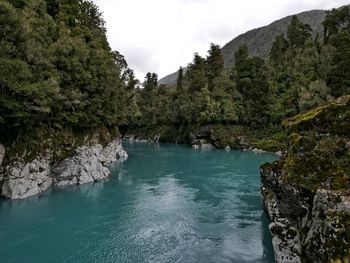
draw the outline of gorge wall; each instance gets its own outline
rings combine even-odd
[[[261,167],[261,173],[263,204],[272,222],[269,227],[273,238],[273,244],[277,262],[332,262],[332,260],[341,260],[333,262],[348,262],[350,251],[350,104],[350,95],[326,106],[317,108],[303,115],[299,115],[284,122],[284,126],[289,135],[288,140],[288,150],[280,160],[270,164],[266,164]]]

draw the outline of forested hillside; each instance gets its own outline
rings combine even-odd
[[[339,97],[350,93],[350,22],[349,7],[330,10],[322,23],[324,35],[322,38],[315,34],[310,26],[300,21],[297,16],[291,17],[286,34],[278,34],[274,41],[267,60],[251,55],[246,44],[241,45],[234,54],[235,60],[234,66],[230,68],[225,68],[222,50],[219,46],[212,44],[205,58],[195,54],[193,62],[189,64],[186,73],[180,67],[176,86],[170,87],[162,85],[158,87],[155,74],[147,74],[144,84],[144,89],[138,92],[139,100],[142,116],[134,125],[136,129],[142,127],[143,132],[151,130],[155,133],[157,129],[163,134],[163,139],[176,137],[179,141],[191,140],[187,134],[195,134],[199,127],[210,125],[210,140],[221,147],[229,146],[234,147],[239,146],[240,141],[236,139],[242,135],[253,138],[257,146],[265,148],[274,148],[272,144],[277,141],[284,141],[284,133],[279,127],[283,120]]]
[[[128,91],[136,82],[132,71],[128,68],[123,56],[116,51],[112,51],[107,41],[105,24],[97,6],[91,1],[83,0],[0,0],[0,142],[10,144],[17,140],[24,140],[39,132],[51,134],[55,131],[78,131],[125,124],[129,118],[129,102]]]
[[[233,39],[222,47],[222,51],[225,63],[225,68],[233,67],[235,60],[234,54],[242,44],[246,44],[251,55],[260,57],[266,59],[268,58],[273,42],[277,35],[282,33],[286,34],[288,25],[290,22],[292,16],[287,16],[272,23],[266,26],[250,30],[245,33],[238,36]],[[309,24],[313,32],[314,38],[318,33],[321,37],[323,34],[323,28],[322,23],[325,17],[326,13],[324,10],[312,10],[297,14],[298,19],[303,23]],[[177,76],[177,72],[175,72],[166,76],[159,80],[159,84],[166,84],[170,85],[176,83]]]
[[[269,57],[269,53],[272,47],[275,37],[281,33],[286,34],[287,32],[288,26],[293,16],[288,16],[278,20],[266,26],[256,29],[251,30],[237,37],[223,46],[222,50],[225,60],[225,66],[229,67],[233,65],[235,60],[234,54],[238,49],[240,45],[245,44],[248,46],[249,51],[251,55],[260,57],[266,59]],[[323,28],[322,23],[325,17],[326,13],[324,10],[313,10],[309,11],[303,12],[296,15],[300,22],[307,24],[311,27],[312,31],[313,37],[319,36],[322,37],[323,33]]]

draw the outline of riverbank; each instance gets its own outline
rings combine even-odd
[[[35,146],[33,138],[25,142],[18,142],[10,147],[6,152],[4,162],[0,169],[0,195],[5,198],[12,199],[24,199],[42,193],[55,186],[63,186],[84,184],[102,180],[109,176],[110,172],[108,166],[117,161],[121,162],[127,159],[128,155],[122,146],[117,131],[102,129],[95,132],[76,135],[72,134],[65,136],[61,133],[59,137],[51,136],[43,140],[40,145]]]
[[[219,149],[223,149],[251,151],[258,153],[265,152],[270,152],[277,153],[279,156],[286,148],[286,133],[280,128],[271,128],[255,130],[248,127],[232,125],[211,124],[213,125],[195,126],[192,127],[182,126],[177,127],[173,126],[162,125],[155,127],[130,127],[124,134],[123,138],[130,139],[134,139],[144,141],[153,141],[154,136],[160,134],[160,141],[174,143],[191,144],[194,148],[209,147],[214,147]]]

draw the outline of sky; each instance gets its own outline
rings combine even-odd
[[[194,52],[198,52],[201,56],[205,56],[211,43],[218,44],[222,46],[237,36],[249,30],[263,26],[286,16],[314,9],[330,9],[350,3],[345,0],[93,0],[99,7],[106,22],[108,40],[112,49],[118,51],[125,56],[130,68],[134,70],[138,79],[142,81],[147,72],[155,72],[161,78],[178,70],[179,66],[185,66],[192,61]]]

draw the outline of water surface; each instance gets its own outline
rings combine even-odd
[[[268,220],[262,209],[260,193],[259,164],[276,159],[276,155],[266,154],[258,154],[236,151],[226,152],[222,150],[205,151],[195,150],[185,146],[166,144],[157,145],[145,143],[132,144],[128,143],[125,147],[129,153],[129,159],[123,164],[112,167],[112,174],[106,181],[76,187],[56,188],[42,196],[20,201],[0,201],[0,248],[1,262],[151,262],[274,262],[270,235],[268,229]]]

